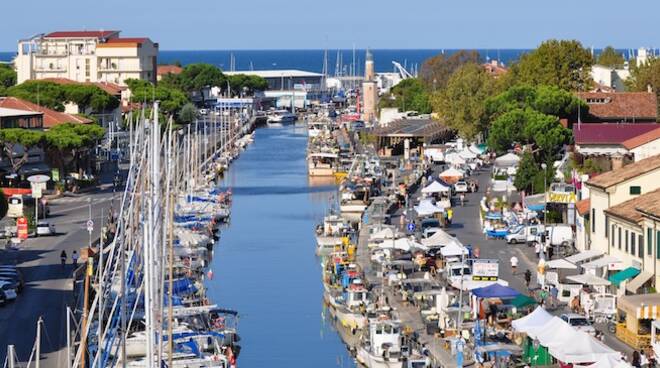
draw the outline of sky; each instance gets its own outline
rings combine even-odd
[[[585,46],[598,48],[610,45],[620,48],[660,47],[660,27],[655,26],[660,8],[660,0],[640,0],[625,2],[610,0],[501,0],[495,1],[453,0],[215,0],[176,1],[168,0],[62,0],[58,1],[26,0],[21,1],[2,1],[0,13],[17,15],[3,18],[0,28],[0,51],[15,51],[17,40],[37,34],[60,30],[95,29],[122,30],[122,36],[147,36],[159,43],[162,50],[277,49],[367,48],[388,49],[417,48],[437,49],[468,48],[532,48],[548,38],[568,38],[580,40]]]

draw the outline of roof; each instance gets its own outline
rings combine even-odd
[[[651,119],[655,120],[657,116],[657,103],[655,94],[647,92],[616,92],[612,93],[604,92],[580,92],[576,94],[589,105],[589,115],[602,119],[624,119],[628,120],[639,119]]]
[[[392,122],[387,126],[374,129],[373,134],[377,136],[386,137],[419,137],[432,138],[440,134],[444,134],[450,130],[442,123],[438,121],[430,119],[399,119]]]
[[[656,190],[639,196],[606,209],[605,212],[609,214],[623,219],[633,223],[639,223],[643,218],[643,214],[636,209],[640,207],[647,207],[648,205],[660,202],[660,189],[656,189]]]
[[[654,141],[660,138],[660,127],[657,128],[645,133],[629,139],[623,142],[622,144],[626,149],[630,150],[640,146]]]
[[[584,215],[588,213],[590,208],[590,198],[587,198],[576,202],[576,208],[579,215]]]
[[[8,108],[0,107],[0,118],[3,117],[27,116],[31,116],[40,115],[43,113],[38,112]]]
[[[148,41],[151,42],[149,38],[143,37],[137,38],[114,38],[110,39],[103,43],[98,44],[97,47],[138,47]]]
[[[629,267],[612,275],[607,279],[615,286],[619,287],[620,283],[626,280],[631,279],[635,277],[640,273],[639,269],[633,267]]]
[[[296,77],[300,78],[309,77],[322,77],[324,74],[293,69],[284,69],[280,70],[265,70],[243,71],[222,71],[226,75],[236,75],[241,74],[259,76],[263,78],[291,78]]]
[[[660,124],[654,123],[588,123],[590,124],[573,125],[573,132],[575,139],[575,143],[579,145],[621,145],[625,142],[660,128]]]
[[[0,107],[44,113],[43,124],[44,128],[49,128],[61,124],[69,122],[72,123],[85,124],[92,123],[92,120],[79,116],[60,112],[44,107],[35,104],[24,100],[13,97],[0,97]]]
[[[176,74],[180,74],[183,70],[183,68],[179,66],[175,65],[158,65],[157,68],[157,75]]]
[[[50,38],[108,38],[114,35],[118,35],[120,31],[107,31],[100,30],[96,31],[61,31],[51,32],[43,37]]]
[[[655,170],[660,169],[660,155],[656,155],[627,165],[618,169],[603,173],[589,180],[587,184],[594,187],[605,189],[610,187]]]

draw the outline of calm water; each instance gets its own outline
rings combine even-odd
[[[243,349],[239,360],[242,367],[352,367],[353,363],[345,347],[324,317],[320,266],[315,254],[314,225],[321,220],[336,189],[333,185],[310,185],[307,177],[305,156],[307,137],[306,126],[289,126],[282,128],[262,128],[257,130],[255,142],[232,165],[222,185],[232,188],[234,195],[231,223],[222,233],[220,243],[216,247],[212,264],[215,277],[207,282],[212,301],[226,307],[237,309],[241,313],[240,327]]]

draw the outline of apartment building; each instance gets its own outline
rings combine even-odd
[[[17,73],[17,82],[21,83],[27,80],[57,78],[64,78],[79,82],[101,82],[112,83],[124,86],[127,79],[143,79],[156,83],[157,68],[158,44],[153,42],[148,38],[120,38],[120,31],[59,31],[46,34],[41,34],[18,42],[18,52],[14,62]]]

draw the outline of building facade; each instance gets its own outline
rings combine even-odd
[[[147,38],[121,38],[118,31],[65,31],[39,35],[18,42],[18,52],[14,62],[17,73],[17,82],[21,83],[27,80],[55,78],[64,78],[79,82],[103,82],[112,83],[124,86],[127,79],[142,79],[156,83],[158,45]]]

